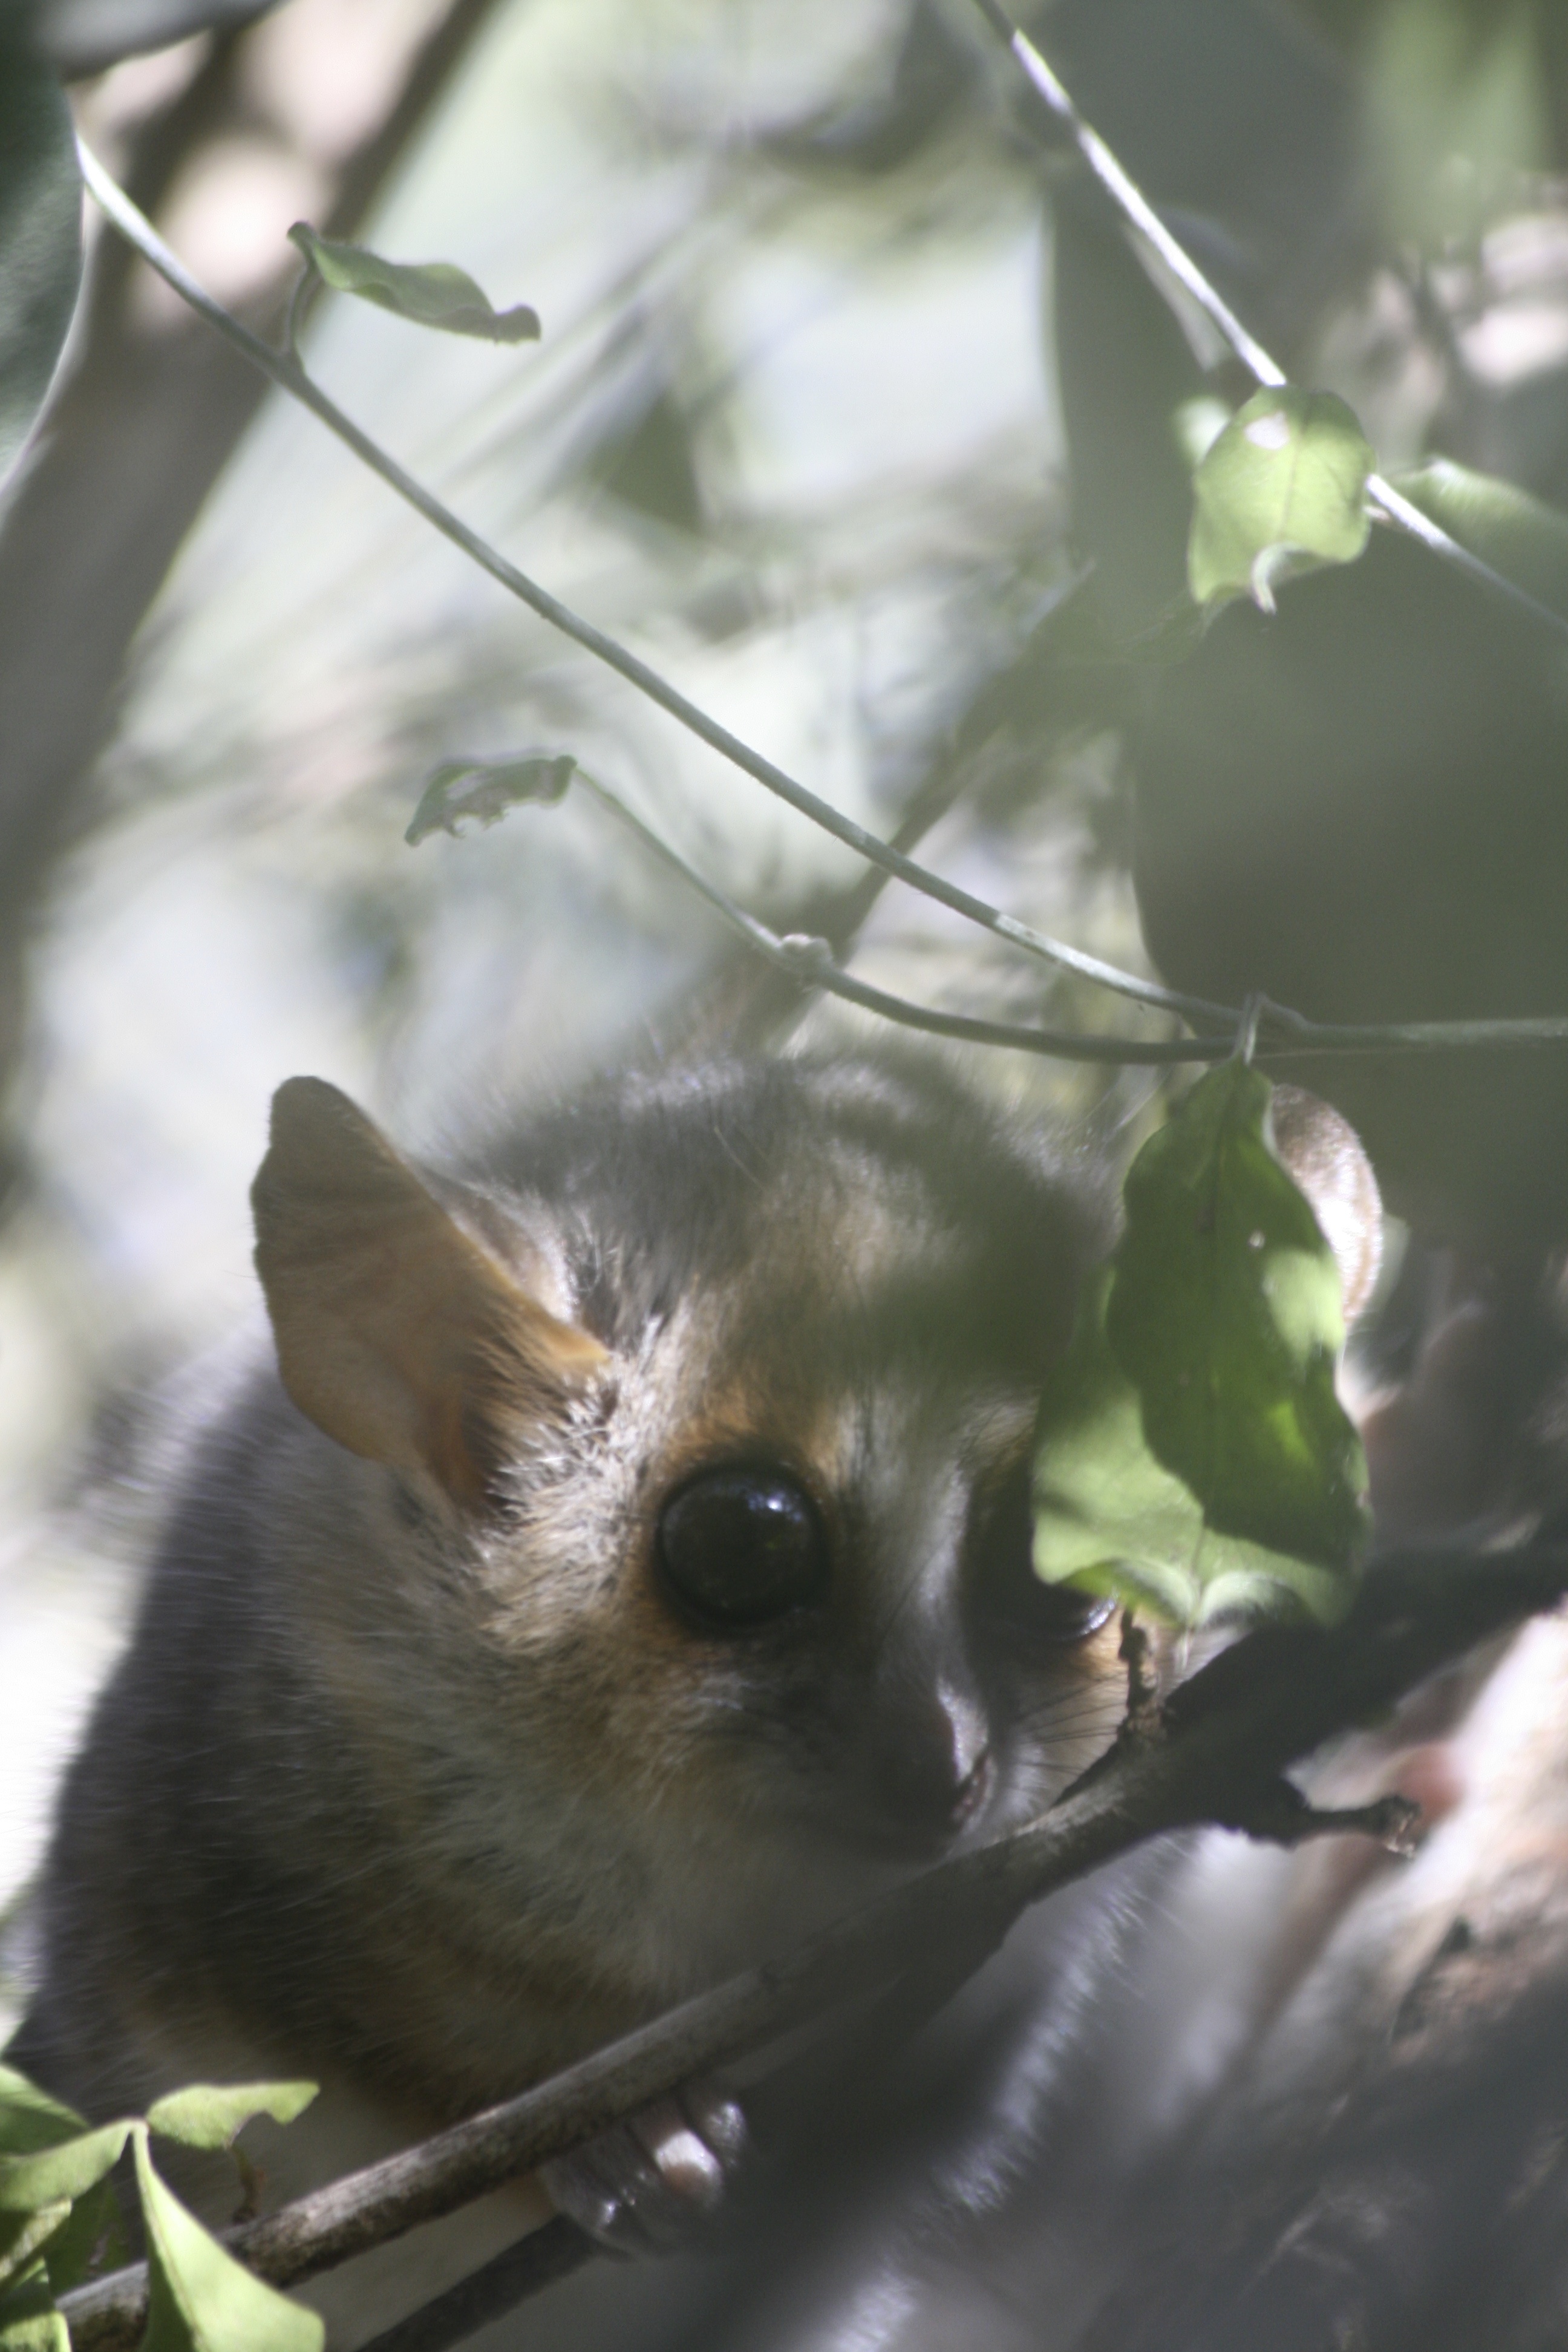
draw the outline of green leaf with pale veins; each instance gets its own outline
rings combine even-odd
[[[18,457],[46,398],[74,313],[81,271],[81,184],[70,115],[57,78],[32,50],[23,9],[0,10],[0,479]]]
[[[395,263],[358,245],[322,237],[307,222],[292,225],[288,236],[327,285],[371,302],[413,322],[447,331],[508,344],[538,339],[542,331],[538,314],[526,304],[498,313],[475,281],[453,263],[438,262],[416,265]]]
[[[252,2083],[239,2085],[191,2085],[159,2099],[149,2108],[146,2120],[153,2131],[193,2147],[218,2150],[228,2147],[245,2123],[262,2114],[282,2125],[293,2121],[316,2097],[319,2086],[312,2082]]]
[[[496,823],[510,807],[525,803],[555,804],[563,798],[577,766],[574,755],[536,752],[498,761],[454,761],[441,764],[429,777],[405,837],[412,846],[439,829],[456,836],[461,821],[472,818],[485,826]]]
[[[134,2137],[136,2171],[146,2231],[149,2268],[149,2318],[140,2352],[322,2352],[325,2330],[320,2317],[262,2282],[236,2261],[174,2196],[152,2166],[146,2127],[138,2127]]]
[[[1344,1330],[1337,1267],[1309,1205],[1272,1151],[1267,1125],[1271,1087],[1258,1072],[1231,1063],[1203,1078],[1136,1159],[1125,1182],[1126,1228],[1115,1252],[1087,1294],[1071,1347],[1042,1402],[1036,1465],[1036,1567],[1044,1577],[1144,1605],[1172,1622],[1193,1625],[1222,1614],[1281,1612],[1332,1620],[1348,1603],[1366,1530],[1364,1457],[1333,1385]]]
[[[1194,516],[1188,547],[1188,582],[1193,597],[1202,606],[1248,594],[1264,611],[1274,611],[1274,590],[1284,581],[1306,570],[1352,562],[1363,551],[1371,526],[1363,493],[1375,459],[1353,414],[1336,395],[1288,386],[1261,390],[1245,404],[1215,439],[1194,473]]]

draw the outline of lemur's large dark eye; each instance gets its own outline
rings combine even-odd
[[[705,1473],[683,1486],[665,1506],[657,1533],[658,1568],[675,1597],[690,1611],[717,1628],[744,1628],[766,1622],[817,1598],[826,1581],[827,1561],[825,1534],[810,1498],[789,1475],[770,1467],[737,1465]]]
[[[1032,1558],[1033,1516],[1028,1473],[1026,1466],[1014,1473],[992,1497],[980,1524],[977,1600],[986,1617],[1023,1641],[1069,1645],[1087,1639],[1106,1623],[1115,1607],[1112,1601],[1043,1580],[1035,1570]]]

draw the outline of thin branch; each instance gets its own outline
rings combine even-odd
[[[609,787],[578,766],[574,777],[655,856],[713,908],[760,955],[805,987],[816,988],[917,1031],[1063,1059],[1143,1066],[1220,1061],[1238,1051],[1258,1061],[1317,1055],[1333,1056],[1387,1049],[1424,1052],[1466,1047],[1528,1046],[1568,1043],[1568,1015],[1529,1019],[1368,1024],[1319,1024],[1261,996],[1250,997],[1224,1034],[1140,1042],[1092,1033],[1067,1033],[948,1013],[875,987],[845,971],[824,938],[773,932],[694,866]],[[1259,1044],[1258,1033],[1266,1026],[1287,1033]]]
[[[1390,1557],[1369,1570],[1356,1605],[1337,1629],[1266,1627],[1238,1643],[1175,1691],[1152,1722],[1129,1731],[1039,1820],[1005,1839],[953,1858],[856,1911],[781,1960],[729,1979],[528,2092],[227,2234],[229,2248],[260,2275],[282,2285],[324,2270],[459,2207],[577,2146],[689,2079],[770,2042],[794,2025],[894,1984],[923,1966],[952,1927],[979,1947],[1030,1904],[1164,1830],[1216,1822],[1288,1843],[1314,1832],[1316,1816],[1280,1799],[1280,1775],[1329,1738],[1376,1717],[1432,1672],[1500,1628],[1558,1601],[1568,1589],[1568,1547],[1496,1554],[1412,1553]],[[138,2264],[61,2299],[77,2352],[115,2352],[136,2342],[146,2314],[146,2266]]]
[[[711,748],[882,871],[1025,951],[1146,1005],[1225,1032],[1224,1042],[1207,1036],[1139,1045],[930,1012],[842,974],[836,992],[890,1019],[969,1042],[995,1044],[1062,1058],[1149,1066],[1223,1058],[1241,1016],[1237,1009],[1165,989],[1039,932],[924,867],[834,808],[733,735],[627,649],[574,613],[503,557],[403,469],[334,404],[288,353],[276,352],[206,293],[85,146],[78,142],[84,179],[108,217],[190,306],[282,388],[306,406],[397,494],[531,610],[614,669]],[[1568,1042],[1568,1018],[1369,1024],[1319,1024],[1282,1007],[1267,1007],[1269,1026],[1289,1030],[1290,1044],[1270,1039],[1267,1054],[1531,1045]],[[1497,587],[1515,593],[1412,509],[1428,543]],[[1038,56],[1019,34],[1015,38],[1058,89]]]
[[[1031,1029],[930,1011],[840,973],[833,992],[891,1020],[969,1042],[999,1045],[1062,1058],[1149,1066],[1224,1058],[1241,1014],[1235,1008],[1165,989],[1039,932],[915,862],[819,798],[721,725],[635,655],[565,606],[504,558],[393,460],[315,384],[294,356],[275,351],[207,294],[85,146],[78,143],[84,180],[114,226],[190,306],[268,376],[309,409],[395,491],[530,609],[615,670],[711,748],[878,868],[1025,951],[1151,1007],[1226,1033],[1223,1041],[1211,1036],[1142,1045]],[[1283,1008],[1268,1006],[1267,1024],[1289,1030],[1290,1044],[1269,1042],[1266,1054],[1528,1045],[1568,1042],[1568,1019],[1372,1024],[1318,1024]],[[1108,170],[1109,152],[1084,125],[1031,45],[1009,30],[1007,37],[1034,81],[1036,66],[1068,110],[1066,117]],[[1411,509],[1409,523],[1436,550],[1510,594],[1516,593]],[[1158,218],[1116,165],[1117,181],[1137,200],[1137,223]],[[1000,31],[1007,23],[991,0],[978,0]],[[793,962],[796,975],[815,983],[818,976]],[[722,912],[729,904],[700,884]]]
[[[1184,246],[1180,243],[1100,135],[1084,120],[1064,85],[1037,47],[1012,22],[997,0],[975,0],[980,12],[1015,61],[1053,121],[1066,131],[1091,173],[1126,220],[1138,231],[1170,273],[1213,323],[1228,347],[1263,386],[1282,386],[1289,381],[1283,369],[1244,325]],[[1381,474],[1373,473],[1365,484],[1368,499],[1387,520],[1417,539],[1436,556],[1556,635],[1568,637],[1568,619],[1480,560],[1437,525]]]
[[[632,652],[584,619],[501,555],[403,468],[331,400],[292,355],[271,349],[205,291],[81,142],[78,143],[84,181],[109,219],[188,305],[282,389],[308,408],[375,474],[448,540],[540,617],[605,663],[719,754],[861,856],[955,913],[1033,955],[1160,1010],[1222,1023],[1234,1018],[1225,1008],[1139,978],[1036,930],[909,858],[816,794],[725,728]]]
[[[751,914],[693,866],[612,790],[579,766],[574,777],[651,853],[718,912],[758,954],[806,988],[816,989],[878,1013],[894,1024],[928,1034],[1021,1050],[1058,1059],[1148,1066],[1225,1059],[1233,1048],[1231,1036],[1138,1042],[1089,1033],[1060,1032],[956,1013],[921,1004],[855,978],[836,961],[828,940],[801,934],[779,935]]]

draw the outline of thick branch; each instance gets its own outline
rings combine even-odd
[[[1503,1625],[1558,1601],[1568,1589],[1568,1547],[1474,1557],[1436,1552],[1393,1556],[1369,1573],[1360,1601],[1338,1629],[1265,1628],[1236,1644],[1172,1696],[1151,1727],[1122,1731],[1110,1750],[1038,1822],[1007,1838],[945,1863],[849,1916],[781,1961],[733,1978],[526,2093],[229,2233],[226,2242],[259,2274],[283,2285],[330,2267],[463,2205],[591,2138],[618,2119],[697,2074],[763,2045],[794,2024],[904,1978],[957,1921],[964,1942],[983,1949],[1027,1906],[1164,1830],[1216,1822],[1290,1843],[1319,1826],[1311,1811],[1280,1801],[1279,1775],[1330,1738],[1376,1718],[1428,1674]],[[146,2271],[138,2265],[67,2296],[61,2304],[79,2352],[133,2344],[146,2315]]]

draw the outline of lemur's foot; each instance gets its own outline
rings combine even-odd
[[[745,2119],[735,2100],[698,2080],[670,2097],[656,2101],[569,2155],[541,2168],[542,2181],[559,2210],[613,2251],[631,2255],[676,2252],[690,2244],[718,2209],[748,2147]]]

